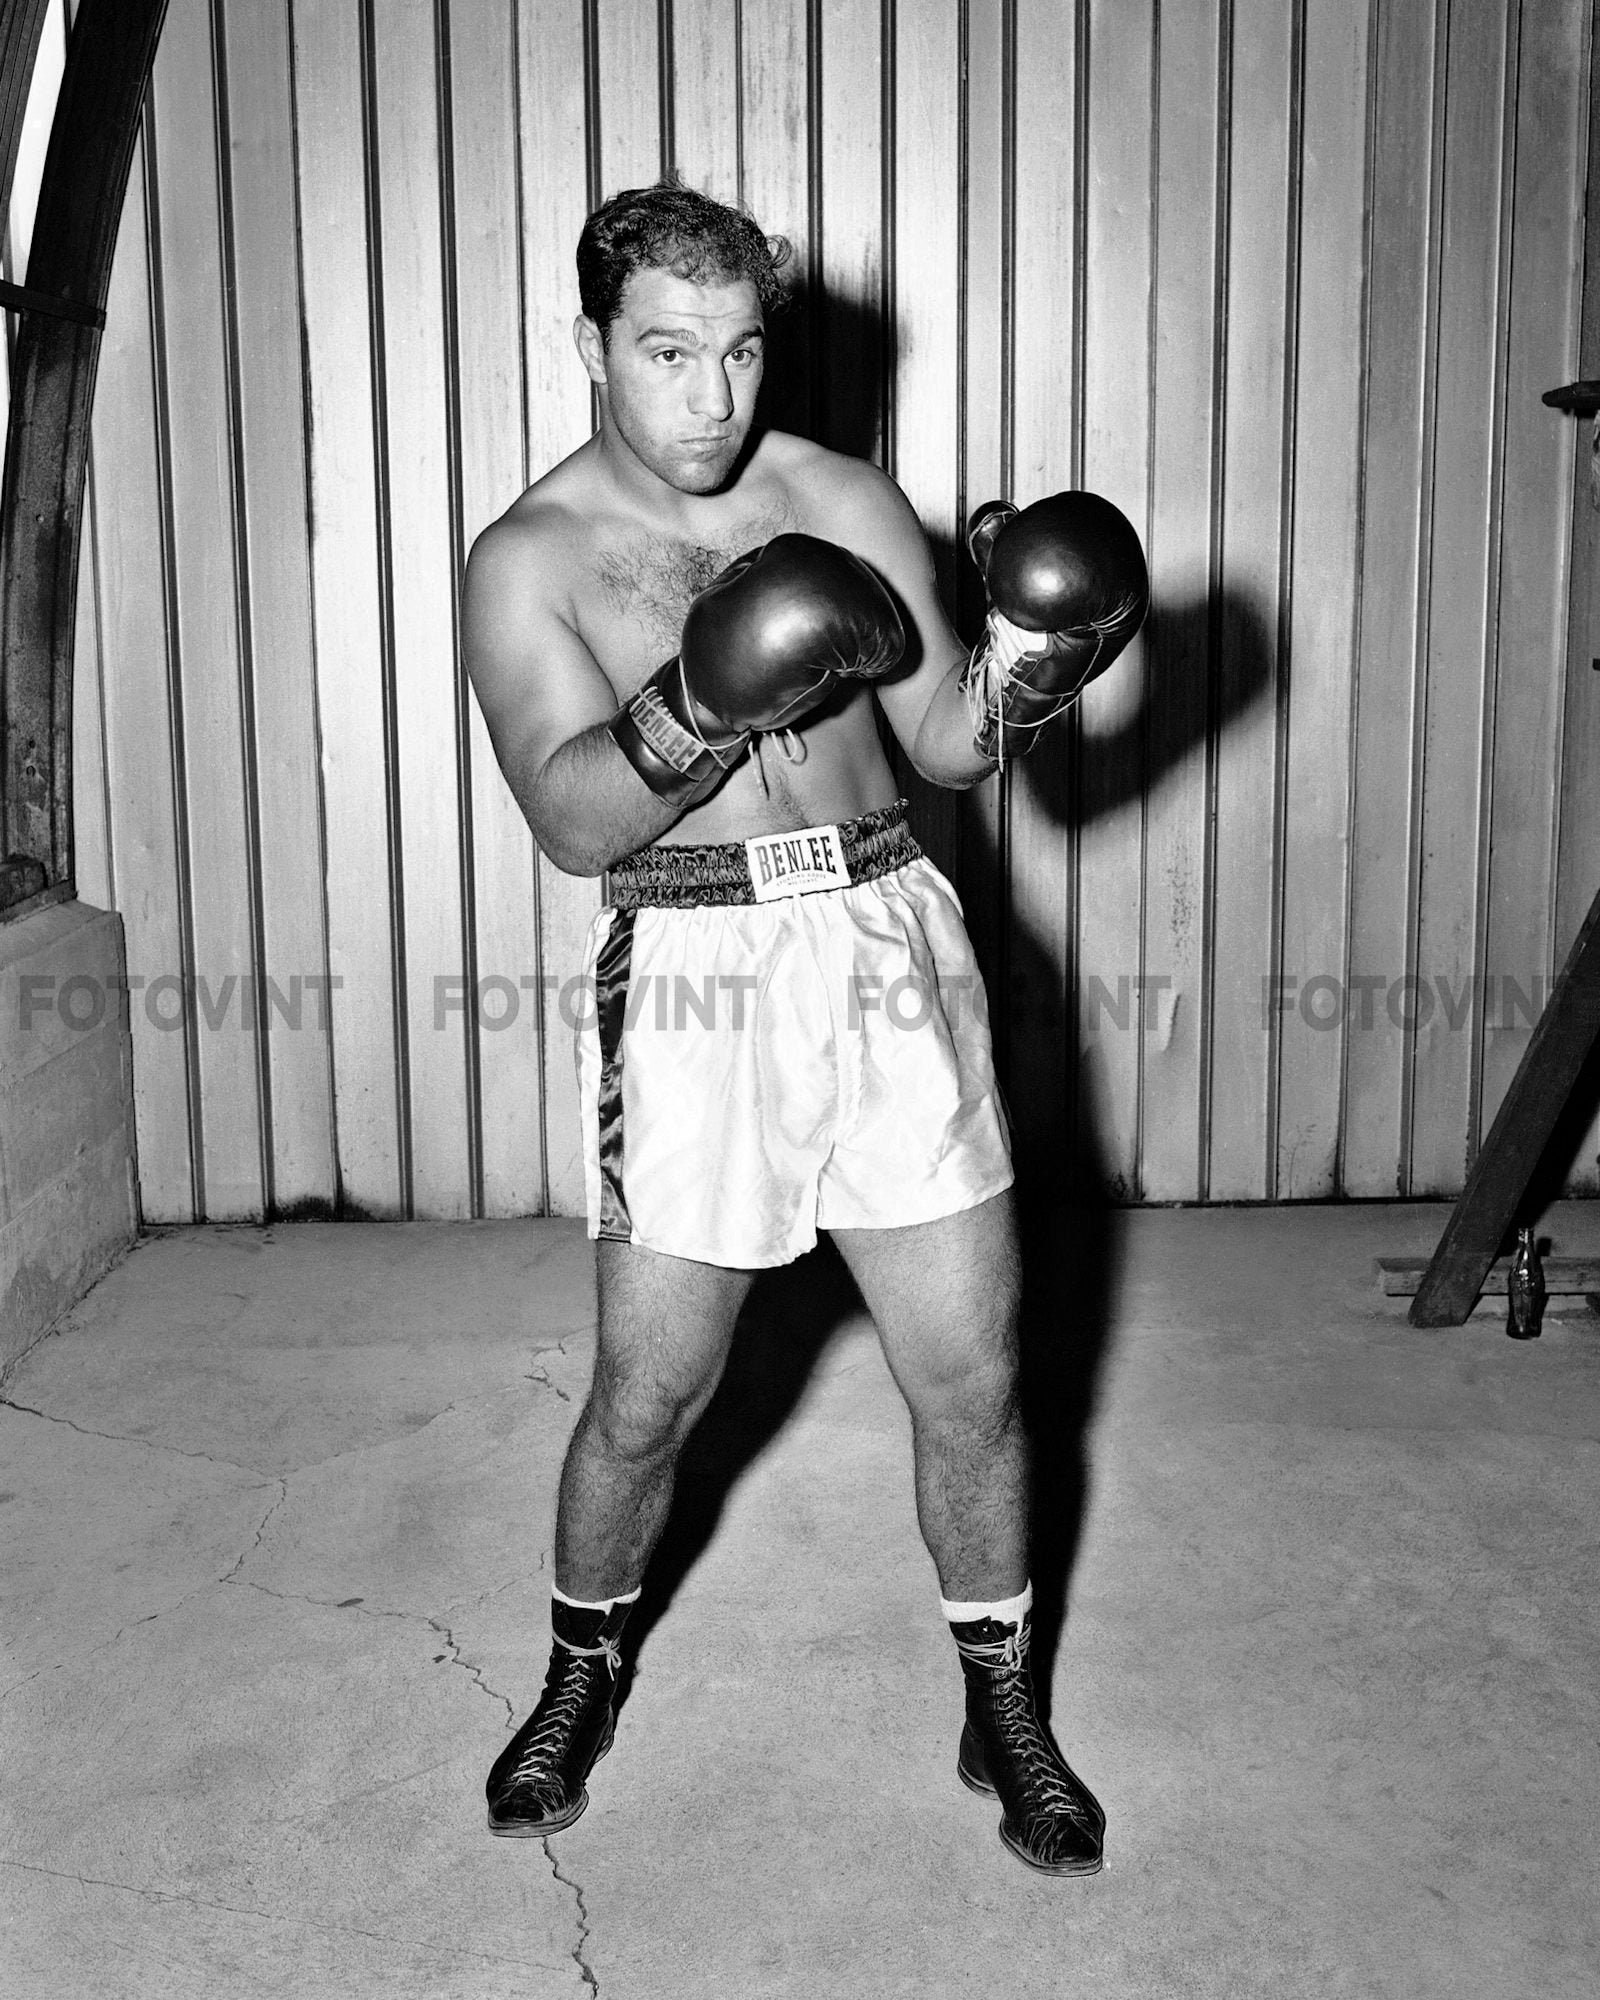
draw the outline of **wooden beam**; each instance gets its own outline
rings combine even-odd
[[[1600,1257],[1556,1257],[1545,1255],[1540,1260],[1548,1295],[1553,1296],[1600,1294]],[[1420,1257],[1386,1257],[1375,1260],[1378,1288],[1385,1296],[1400,1297],[1415,1295],[1430,1261]],[[1501,1256],[1489,1267],[1478,1297],[1505,1296],[1511,1259]]]
[[[1408,1316],[1413,1326],[1428,1327],[1459,1325],[1468,1317],[1515,1217],[1517,1208],[1600,1030],[1600,898],[1598,894],[1585,920],[1415,1296]]]
[[[50,0],[0,0],[0,218],[8,214],[22,130],[38,47]]]
[[[71,881],[71,674],[83,486],[100,334],[94,324],[25,310],[16,349],[0,511],[0,715],[5,720],[0,792],[4,799],[4,851],[41,862],[52,884]],[[83,0],[73,28],[41,185],[26,288],[93,314],[103,314],[133,146],[167,0]]]

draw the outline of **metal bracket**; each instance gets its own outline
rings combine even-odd
[[[1545,392],[1541,399],[1544,404],[1580,418],[1590,418],[1600,413],[1600,380],[1585,379]]]
[[[37,312],[52,317],[86,325],[98,331],[104,329],[107,320],[104,311],[86,304],[0,280],[0,306],[14,310]]]

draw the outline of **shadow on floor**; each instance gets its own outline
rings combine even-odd
[[[1053,1191],[1020,1203],[1025,1293],[1021,1329],[1023,1401],[1034,1457],[1032,1512],[1035,1678],[1041,1712],[1048,1718],[1053,1668],[1062,1637],[1071,1575],[1082,1537],[1090,1489],[1088,1438],[1109,1337],[1123,1233],[1121,1211],[1065,1202]],[[760,1274],[743,1311],[721,1384],[680,1457],[673,1506],[632,1619],[617,1703],[619,1714],[631,1691],[637,1657],[712,1539],[738,1481],[794,1414],[829,1342],[864,1307],[848,1271],[827,1239],[798,1263]]]
[[[632,1616],[616,1704],[619,1715],[631,1692],[636,1660],[679,1589],[712,1540],[730,1496],[742,1476],[792,1416],[825,1349],[838,1331],[864,1308],[848,1271],[827,1239],[794,1264],[759,1273],[742,1311],[721,1383],[679,1458],[673,1504],[665,1530],[646,1570],[640,1602]]]
[[[1033,1468],[1031,1521],[1034,1681],[1040,1714],[1049,1720],[1054,1667],[1064,1632],[1068,1593],[1089,1507],[1092,1467],[1089,1436],[1108,1350],[1123,1247],[1123,1212],[1101,1205],[1069,1204],[1037,1194],[1021,1204],[1024,1263],[1024,1295],[1021,1336],[1023,1406],[1032,1448]]]

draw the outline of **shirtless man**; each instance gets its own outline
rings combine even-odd
[[[597,1237],[599,1316],[594,1381],[562,1468],[556,1529],[552,1656],[540,1702],[495,1763],[486,1787],[493,1833],[542,1837],[570,1825],[587,1805],[586,1775],[610,1746],[620,1632],[668,1510],[678,1452],[715,1388],[755,1269],[797,1257],[828,1229],[860,1288],[913,1421],[917,1507],[968,1686],[957,1772],[971,1789],[1000,1795],[1002,1840],[1031,1867],[1071,1875],[1100,1868],[1104,1816],[1036,1719],[1028,1667],[1027,1464],[1017,1393],[1018,1262],[1006,1128],[994,1087],[978,974],[951,889],[915,847],[875,725],[874,698],[914,768],[938,785],[970,787],[1020,751],[1131,635],[1143,613],[1143,564],[1133,532],[1114,509],[1043,527],[1000,507],[975,530],[974,552],[1005,585],[975,656],[946,622],[918,519],[894,482],[874,466],[755,425],[766,315],[779,301],[782,251],[744,215],[669,183],[617,195],[588,219],[579,246],[578,352],[598,395],[600,428],[478,538],[464,600],[467,661],[504,774],[545,854],[571,874],[610,872],[612,899],[590,934],[598,1017],[579,1035],[591,1236]],[[655,981],[656,1007],[627,1004],[643,979]]]

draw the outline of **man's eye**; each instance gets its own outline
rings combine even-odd
[[[660,361],[676,361],[679,357],[680,350],[671,349],[657,350],[654,358]]]
[[[752,366],[759,358],[759,351],[748,348],[742,348],[734,351],[729,358],[741,366]]]

